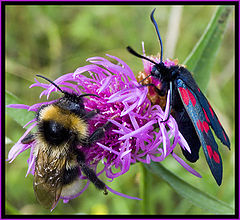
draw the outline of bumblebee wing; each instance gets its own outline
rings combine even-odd
[[[48,209],[53,209],[56,205],[60,197],[62,189],[62,181],[63,175],[65,168],[66,160],[63,156],[63,158],[59,158],[55,155],[51,153],[45,153],[47,152],[40,149],[38,152],[38,155],[35,167],[34,183],[33,183],[35,194],[37,198],[37,199],[42,206]]]

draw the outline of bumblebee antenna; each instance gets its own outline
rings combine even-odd
[[[41,75],[37,75],[35,76],[40,77],[46,80],[56,87],[58,90],[65,94],[67,93],[65,92],[57,85],[52,81],[49,79]],[[83,94],[78,97],[91,96],[95,96],[99,98],[101,98],[99,96],[95,94],[87,93],[88,94]]]
[[[133,55],[138,57],[149,61],[150,62],[155,63],[153,64],[157,65],[159,64],[150,59],[139,54],[135,51],[129,46],[128,45],[127,49],[132,55],[133,53]]]
[[[156,9],[157,8],[154,8],[150,16],[152,23],[153,23],[157,33],[160,44],[161,50],[161,54],[160,61],[162,64],[163,51],[163,47],[161,37],[159,31],[158,26],[154,18],[154,13]]]
[[[95,96],[99,98],[101,97],[95,94],[87,93],[88,94],[83,94],[78,97],[91,96]]]
[[[65,92],[57,85],[52,81],[49,79],[41,75],[37,75],[35,76],[40,77],[46,80],[56,87],[58,90],[65,94]]]

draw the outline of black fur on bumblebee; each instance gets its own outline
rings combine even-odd
[[[34,154],[36,158],[35,164],[34,179],[33,187],[34,187],[35,194],[40,204],[49,209],[53,209],[56,205],[60,197],[68,197],[74,195],[80,191],[81,181],[79,177],[80,171],[84,173],[89,181],[91,181],[98,189],[103,190],[104,194],[107,194],[107,190],[105,184],[97,176],[93,169],[90,168],[86,161],[85,156],[79,147],[86,148],[90,147],[95,142],[104,137],[106,129],[110,128],[111,123],[109,122],[98,128],[91,134],[89,134],[88,125],[88,120],[95,116],[99,112],[98,108],[87,113],[84,107],[84,103],[82,98],[85,96],[98,96],[94,94],[86,94],[78,95],[69,93],[63,90],[53,82],[45,77],[40,75],[36,75],[48,81],[64,94],[62,97],[53,104],[43,105],[39,108],[36,114],[37,124],[37,133],[27,135],[21,142],[24,144],[28,144],[34,141],[36,142],[34,150]]]

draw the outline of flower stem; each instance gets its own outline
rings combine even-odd
[[[151,211],[151,204],[150,200],[151,194],[149,190],[151,186],[151,181],[152,179],[151,174],[146,168],[143,163],[140,163],[141,169],[140,187],[140,194],[141,194],[140,198],[142,198],[141,205],[141,214],[147,215],[148,214],[152,214]]]

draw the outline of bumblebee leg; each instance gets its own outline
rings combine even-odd
[[[95,109],[95,110],[88,112],[84,117],[83,115],[83,119],[89,119],[93,117],[100,112],[99,109]]]
[[[65,170],[64,173],[62,180],[62,184],[65,185],[72,183],[78,176],[79,175],[79,171],[77,165],[76,167],[72,167],[68,169]]]
[[[82,171],[86,176],[96,187],[97,188],[101,190],[104,190],[104,194],[107,195],[108,193],[106,188],[105,183],[104,183],[98,178],[96,174],[91,168],[86,165],[85,161],[85,157],[83,153],[79,151],[78,153],[77,160],[79,164],[80,168]]]
[[[100,127],[93,132],[89,138],[88,142],[91,144],[100,139],[103,138],[106,130],[111,127],[112,123],[108,121],[109,122],[105,123],[102,127]]]
[[[29,133],[26,137],[21,140],[21,143],[24,144],[29,144],[35,140],[35,134],[33,134]]]

